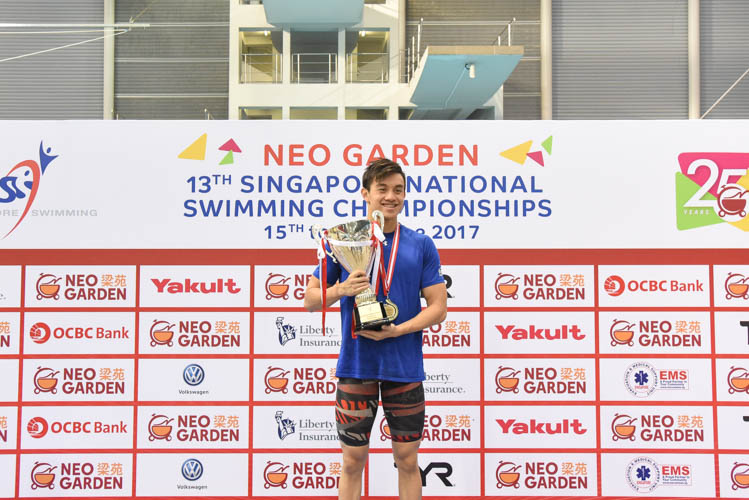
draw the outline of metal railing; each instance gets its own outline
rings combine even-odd
[[[356,82],[363,83],[387,83],[389,79],[389,66],[388,53],[351,53],[346,55],[346,83]]]
[[[242,54],[242,59],[240,79],[240,83],[282,83],[282,54]]]
[[[337,83],[338,78],[337,65],[337,53],[292,53],[292,68],[291,83]]]

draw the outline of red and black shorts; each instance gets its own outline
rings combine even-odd
[[[351,446],[364,446],[368,444],[377,413],[380,394],[382,399],[382,404],[389,429],[389,434],[394,442],[412,442],[421,439],[424,426],[425,410],[425,400],[422,382],[399,382],[345,378],[339,378],[336,396],[336,420],[339,439],[345,444]]]

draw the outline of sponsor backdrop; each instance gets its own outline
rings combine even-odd
[[[111,497],[335,497],[342,466],[334,422],[335,369],[341,334],[338,310],[330,309],[324,329],[320,314],[303,311],[304,290],[317,260],[309,227],[364,217],[366,208],[359,194],[361,169],[370,159],[389,155],[402,163],[409,179],[402,223],[432,236],[440,252],[448,291],[448,315],[442,323],[424,331],[427,408],[420,466],[425,497],[568,497],[747,498],[749,489],[749,156],[742,122],[501,122],[413,123],[0,122],[0,378],[0,498]],[[375,423],[362,494],[379,498],[398,495],[388,425],[380,410]]]

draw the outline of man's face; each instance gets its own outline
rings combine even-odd
[[[373,181],[368,190],[363,187],[361,192],[363,197],[368,204],[370,214],[375,210],[380,210],[386,219],[395,219],[402,209],[405,196],[405,186],[403,177],[400,174],[394,173],[379,181]]]

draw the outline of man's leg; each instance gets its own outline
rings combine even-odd
[[[338,496],[339,500],[359,500],[361,495],[362,487],[362,473],[367,460],[369,446],[351,446],[341,443],[343,455],[343,460],[342,473],[339,482],[339,489]]]
[[[418,452],[424,427],[425,409],[424,391],[422,382],[406,383],[383,381],[381,391],[383,408],[388,421],[392,441],[393,453],[398,472],[399,495],[401,500],[416,500],[421,499],[422,482],[418,461]]]
[[[362,481],[362,472],[366,463],[369,449],[369,440],[377,410],[379,399],[379,385],[377,381],[364,380],[349,378],[339,378],[336,397],[336,422],[343,455],[342,474],[339,483],[339,500],[357,500],[361,497]]]
[[[413,442],[393,442],[393,454],[398,471],[398,476],[399,496],[400,500],[420,500],[422,497],[422,480],[418,462],[418,451],[421,440]]]

